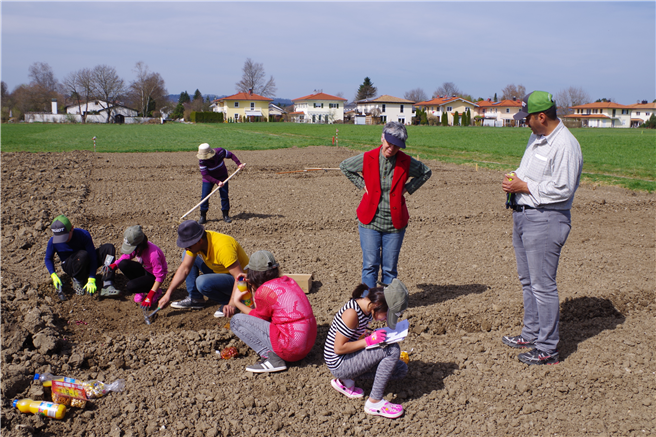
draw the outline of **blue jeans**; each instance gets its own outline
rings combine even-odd
[[[571,216],[569,210],[561,211],[538,209],[531,209],[513,213],[513,244],[516,256],[519,279],[523,289],[524,315],[522,335],[526,340],[535,340],[537,349],[550,353],[556,351],[559,340],[559,300],[556,279],[557,269],[561,250],[567,239],[571,228]]]
[[[379,267],[382,271],[382,277],[381,282],[385,284],[390,284],[393,279],[397,277],[397,272],[398,260],[405,232],[405,228],[399,232],[395,233],[391,233],[381,232],[359,226],[360,243],[363,255],[362,278],[362,282],[370,287],[376,287],[377,283]]]
[[[200,256],[197,256],[193,265],[186,279],[186,287],[190,298],[197,300],[203,299],[204,296],[219,304],[224,305],[229,303],[232,293],[234,285],[234,277],[229,274],[218,274],[213,272],[203,261]],[[182,253],[184,259],[186,251]]]
[[[228,182],[219,188],[219,192],[221,199],[221,211],[228,211],[230,208],[229,197],[229,193]],[[211,182],[202,182],[202,191],[201,200],[203,199],[211,193],[213,189],[215,184]],[[201,204],[200,211],[203,212],[207,212],[209,209],[209,199]]]

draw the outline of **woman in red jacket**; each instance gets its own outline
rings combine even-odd
[[[317,333],[317,324],[310,304],[304,292],[294,280],[285,276],[280,276],[279,267],[270,251],[258,251],[251,256],[249,263],[245,268],[248,272],[246,278],[249,290],[234,295],[231,305],[236,307],[242,312],[233,316],[230,323],[231,330],[245,343],[261,356],[259,363],[246,367],[247,371],[258,373],[275,372],[287,369],[285,361],[298,361],[305,358],[315,344]],[[254,290],[253,297],[255,308],[249,308],[241,300],[250,290]]]

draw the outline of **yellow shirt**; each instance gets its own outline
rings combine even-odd
[[[208,240],[208,247],[206,255],[202,252],[194,253],[186,251],[188,255],[193,257],[200,255],[205,264],[215,273],[226,274],[230,273],[227,268],[239,260],[242,270],[249,262],[249,258],[241,246],[233,237],[213,231],[206,231],[206,235]]]

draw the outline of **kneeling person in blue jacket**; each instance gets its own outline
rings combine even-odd
[[[104,244],[96,249],[89,231],[73,227],[67,216],[59,215],[52,221],[51,228],[53,235],[48,242],[45,257],[45,263],[56,288],[60,288],[62,284],[55,271],[54,260],[54,254],[57,253],[61,263],[62,270],[72,278],[74,291],[79,295],[96,293],[96,272],[99,266],[102,265],[107,255],[112,255],[112,262],[115,257],[115,247],[111,243]],[[103,269],[103,283],[101,295],[116,295],[120,292],[113,286],[114,274],[113,269]]]

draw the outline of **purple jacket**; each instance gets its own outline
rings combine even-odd
[[[202,176],[202,181],[217,184],[227,179],[228,175],[224,159],[229,158],[233,160],[238,167],[241,163],[238,158],[231,152],[222,148],[215,148],[215,154],[212,158],[205,160],[199,160],[199,166]]]

